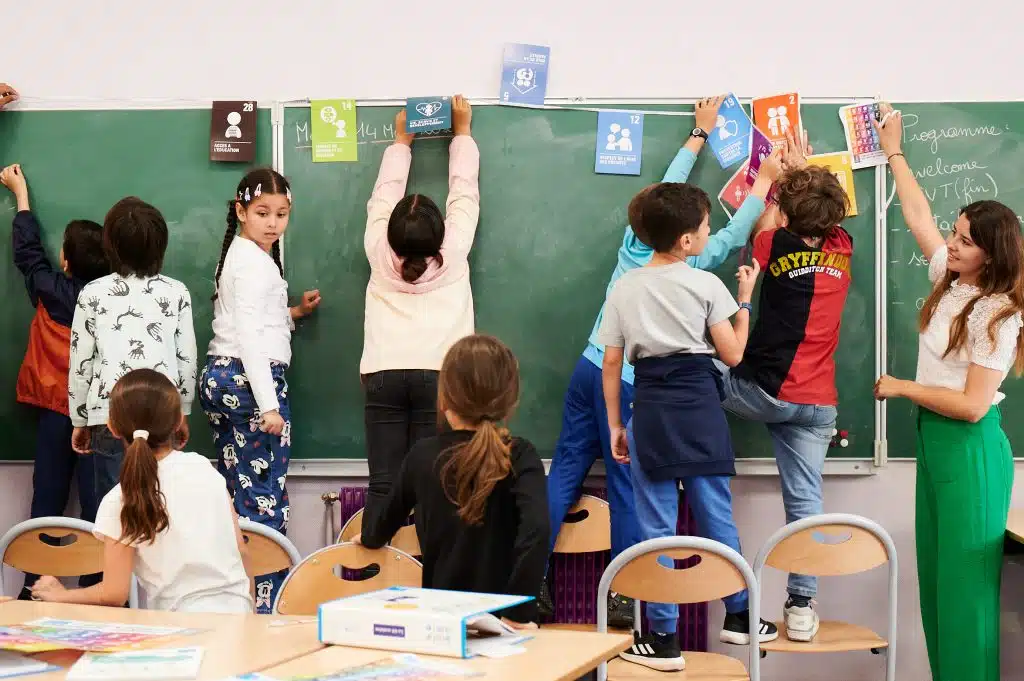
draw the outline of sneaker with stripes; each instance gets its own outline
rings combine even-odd
[[[634,644],[628,649],[620,654],[621,659],[659,671],[682,671],[685,667],[685,661],[681,653],[678,639],[675,633],[665,634],[649,633],[642,635],[638,632],[634,632]]]
[[[727,614],[720,635],[721,642],[737,645],[749,645],[750,641],[749,630],[749,611],[745,610],[739,613]],[[759,643],[773,641],[778,638],[778,627],[774,624],[761,618],[759,628]]]

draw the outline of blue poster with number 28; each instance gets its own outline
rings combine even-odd
[[[601,111],[598,116],[595,169],[596,173],[628,175],[640,175],[641,170],[644,116],[642,113],[623,111]]]

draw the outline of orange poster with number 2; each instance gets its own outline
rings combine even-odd
[[[755,126],[759,128],[773,143],[776,147],[785,141],[787,131],[798,131],[801,125],[800,120],[799,93],[786,93],[767,97],[752,99],[752,108]]]

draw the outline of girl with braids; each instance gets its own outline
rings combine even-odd
[[[286,179],[271,169],[255,169],[243,177],[228,208],[226,233],[215,277],[213,339],[209,346],[207,363],[200,377],[200,400],[214,431],[219,470],[225,476],[237,513],[285,534],[289,515],[288,497],[285,487],[291,439],[291,424],[285,371],[291,359],[290,340],[295,321],[308,315],[321,303],[318,290],[304,293],[301,303],[289,309],[287,287],[280,259],[280,241],[288,225],[292,196]],[[256,578],[256,611],[269,613],[283,573]]]
[[[412,158],[413,135],[406,130],[404,108],[396,115],[395,142],[384,153],[374,190],[368,202],[364,247],[371,270],[365,298],[364,343],[360,366],[365,397],[365,428],[369,475],[366,515],[373,515],[387,497],[393,480],[411,446],[418,440],[436,433],[437,374],[447,350],[460,338],[473,334],[475,325],[468,256],[474,240],[479,214],[479,150],[471,134],[471,107],[467,99],[456,95],[452,101],[453,138],[449,148],[449,188],[444,216],[432,199],[419,194],[405,195]]]
[[[402,464],[390,494],[378,515],[364,518],[363,534],[355,540],[369,548],[379,548],[391,540],[413,509],[423,555],[423,587],[537,597],[546,567],[549,530],[545,474],[540,458],[530,441],[511,437],[502,424],[510,417],[520,398],[518,362],[509,348],[492,336],[474,335],[458,340],[446,354],[439,374],[438,409],[449,429],[414,444]],[[505,617],[519,627],[536,621],[536,600],[506,610]]]
[[[103,580],[97,585],[80,589],[65,589],[54,576],[41,576],[31,590],[36,600],[120,607],[128,600],[131,574],[135,574],[144,589],[149,609],[189,612],[238,613],[252,612],[251,586],[243,562],[245,547],[231,503],[225,492],[222,479],[202,455],[177,451],[173,443],[180,438],[185,421],[178,389],[164,374],[150,369],[137,369],[126,374],[113,388],[110,399],[108,428],[124,442],[125,453],[120,482],[103,498],[97,513],[94,534],[105,543]]]
[[[893,174],[905,221],[929,264],[928,274],[933,288],[920,313],[917,374],[914,381],[882,376],[874,387],[877,399],[907,398],[917,406],[916,543],[922,621],[933,679],[996,681],[1000,678],[1000,584],[1005,530],[1014,475],[1011,447],[1001,426],[1000,386],[1012,368],[1019,377],[1024,367],[1024,319],[1024,241],[1016,213],[998,201],[984,200],[965,205],[947,238],[937,228],[931,206],[901,150],[902,118],[887,104],[880,107],[886,125],[875,124]]]

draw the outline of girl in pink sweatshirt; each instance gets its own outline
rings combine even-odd
[[[437,433],[437,377],[447,350],[459,339],[474,334],[474,313],[468,261],[479,217],[479,150],[471,135],[471,106],[465,98],[456,95],[452,102],[453,139],[450,146],[449,189],[444,216],[433,200],[420,194],[405,195],[411,160],[414,135],[406,132],[404,108],[395,118],[395,143],[386,150],[368,207],[364,246],[371,270],[365,301],[364,345],[360,366],[365,396],[365,420],[369,475],[369,489],[366,512],[372,516],[383,506],[406,453],[417,440]]]

